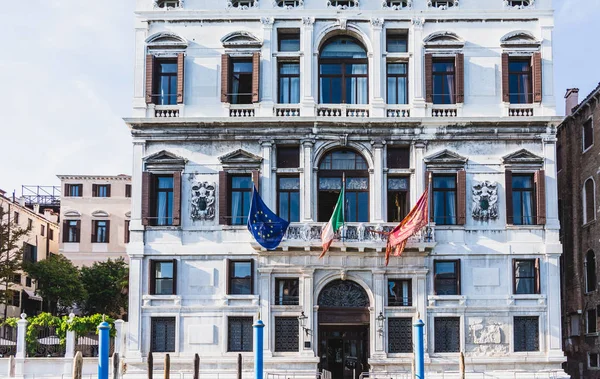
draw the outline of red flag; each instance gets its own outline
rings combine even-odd
[[[390,257],[391,251],[395,250],[394,256],[400,256],[405,248],[408,238],[412,236],[428,224],[428,196],[429,188],[427,188],[408,215],[401,221],[399,225],[390,232],[388,236],[388,240],[386,248],[385,264],[388,265]]]

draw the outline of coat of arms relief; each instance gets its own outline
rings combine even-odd
[[[494,220],[498,218],[498,185],[496,182],[486,181],[481,182],[475,182],[472,188],[472,216],[475,220],[484,221]]]
[[[215,209],[216,197],[215,193],[216,189],[216,183],[212,182],[197,182],[192,185],[191,208],[191,220],[196,221],[213,220],[215,216]]]

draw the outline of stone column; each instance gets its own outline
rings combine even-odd
[[[372,198],[375,206],[371,208],[374,209],[374,213],[371,218],[372,222],[379,223],[384,222],[383,210],[385,206],[383,199],[387,187],[383,177],[384,159],[383,155],[385,142],[384,140],[375,140],[371,141],[374,151],[374,182],[371,187],[373,192]]]
[[[372,18],[370,21],[372,29],[372,43],[373,49],[369,67],[370,71],[369,90],[372,95],[370,101],[372,105],[371,110],[371,117],[385,117],[385,100],[383,94],[383,79],[385,76],[385,72],[386,62],[382,54],[384,41],[383,32],[384,18]]]
[[[314,309],[313,284],[314,286],[314,269],[306,268],[302,270],[301,294],[302,308],[304,313],[308,318],[305,324],[310,330],[308,336],[304,330],[300,330],[301,336],[300,340],[301,348],[301,354],[304,356],[316,356],[318,345],[318,327],[316,313]],[[305,342],[310,342],[310,348],[305,348]]]
[[[119,320],[115,320],[114,324],[116,333],[114,343],[114,352],[118,353],[121,358],[122,355],[122,346],[124,335],[123,336],[124,331],[123,329],[124,325],[124,321],[120,319]]]
[[[264,140],[260,141],[262,149],[262,157],[260,181],[260,194],[264,202],[270,209],[275,210],[275,204],[276,206],[274,191],[274,184],[272,168],[273,167],[272,160],[272,147],[275,141],[271,140]]]
[[[373,278],[374,282],[373,289],[375,300],[375,319],[377,319],[381,311],[386,318],[384,322],[383,331],[380,332],[379,327],[379,322],[375,320],[375,352],[372,354],[373,358],[386,358],[385,348],[384,348],[387,337],[387,316],[384,308],[386,291],[385,274],[385,269],[373,269]]]
[[[67,331],[66,338],[65,358],[73,358],[75,355],[76,335],[75,331]],[[70,325],[73,321],[75,316],[72,312],[70,315],[69,313],[69,320],[67,321]]]
[[[17,350],[15,355],[16,359],[24,359],[26,356],[26,335],[28,322],[26,319],[27,315],[22,312],[21,317],[17,322]]]
[[[141,313],[142,305],[143,283],[143,250],[139,253],[128,252],[129,256],[129,329],[127,341],[127,358],[142,358],[142,340],[144,336],[142,333],[142,318]]]
[[[412,145],[413,149],[414,165],[414,175],[410,178],[412,183],[410,188],[415,190],[410,192],[410,198],[411,208],[415,205],[417,200],[425,190],[425,166],[424,161],[425,151],[427,144],[423,141],[417,141]]]
[[[267,326],[264,330],[264,344],[263,346],[264,356],[271,357],[274,348],[271,342],[271,331],[274,331],[274,319],[271,314],[271,300],[274,296],[271,292],[271,286],[270,286],[273,268],[262,267],[258,269],[259,279],[258,283],[259,287],[260,301],[259,305],[260,309],[261,317]]]
[[[274,19],[271,17],[261,17],[261,22],[263,26],[263,44],[261,50],[260,86],[260,91],[259,95],[260,99],[260,108],[258,111],[259,115],[263,117],[269,117],[273,115],[273,108],[274,104],[273,95],[273,87],[274,83],[272,77],[274,60],[271,53],[272,49],[273,31],[273,27]]]
[[[314,142],[311,140],[302,140],[302,152],[301,156],[302,160],[301,165],[302,170],[300,174],[301,187],[300,208],[300,218],[301,222],[310,222],[314,221],[313,212],[312,196],[313,190],[313,172],[312,165],[313,167],[312,159]]]
[[[413,78],[412,83],[409,88],[409,99],[412,99],[411,117],[424,117],[426,112],[425,106],[424,79],[424,60],[423,37],[423,28],[425,21],[425,19],[421,17],[413,17],[411,21],[411,25],[409,33],[413,38],[412,43],[409,43],[409,53],[412,57],[412,60],[409,64],[409,77]]]
[[[301,81],[300,91],[301,103],[301,116],[315,116],[315,100],[316,96],[313,92],[313,65],[316,58],[313,54],[314,49],[313,45],[315,17],[303,17],[302,20],[303,24],[301,36],[301,51],[303,54],[300,59]]]

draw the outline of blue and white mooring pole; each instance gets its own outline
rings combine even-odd
[[[98,379],[109,379],[109,356],[110,334],[110,325],[105,321],[103,316],[103,321],[98,325],[99,335],[99,343],[98,366]]]
[[[414,348],[415,370],[415,379],[425,379],[424,356],[424,323],[420,318],[414,325],[413,323],[416,338]]]
[[[254,365],[255,379],[263,379],[263,341],[264,329],[265,325],[260,318],[260,313],[259,317],[255,324],[253,324],[254,332]]]

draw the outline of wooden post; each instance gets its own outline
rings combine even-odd
[[[170,355],[168,354],[165,355],[164,364],[164,379],[169,379],[170,375]]]
[[[147,375],[148,379],[153,379],[153,357],[152,352],[149,352],[147,360]]]
[[[237,379],[242,379],[242,353],[238,354],[237,367]]]
[[[199,379],[200,360],[199,355],[196,353],[194,357],[194,370],[193,379]]]
[[[114,379],[118,379],[119,377],[119,354],[116,352],[114,352],[112,358],[112,364],[113,368],[112,369],[112,378]]]
[[[74,357],[73,366],[72,379],[81,379],[82,377],[82,371],[83,361],[82,354],[79,350]]]
[[[460,352],[459,363],[460,379],[465,379],[465,366],[464,353],[462,352]]]

